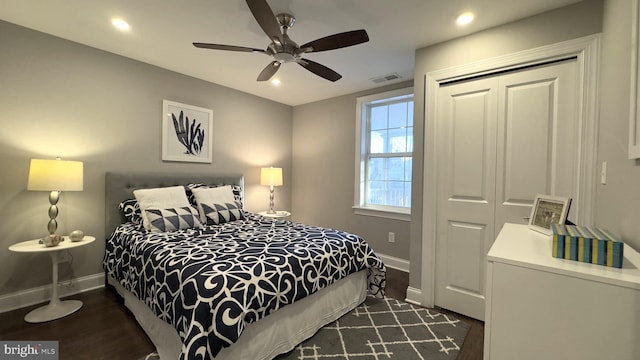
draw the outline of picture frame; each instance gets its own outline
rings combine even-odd
[[[533,205],[528,225],[530,229],[549,235],[553,234],[549,226],[555,223],[560,224],[564,224],[568,215],[572,199],[567,197],[562,197],[549,195],[537,194],[534,199]]]
[[[212,142],[213,134],[213,110],[180,103],[168,100],[163,100],[162,119],[162,160],[167,161],[186,162],[211,163],[213,156],[213,146]]]

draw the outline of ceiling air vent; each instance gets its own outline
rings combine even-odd
[[[386,75],[373,78],[369,79],[373,82],[377,84],[384,82],[393,80],[400,79],[401,77],[399,74],[395,73],[391,73]]]

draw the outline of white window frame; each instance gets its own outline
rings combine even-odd
[[[386,102],[394,98],[409,97],[413,98],[413,88],[409,87],[361,97],[357,98],[356,114],[355,165],[354,202],[353,207],[355,214],[388,218],[399,220],[410,221],[411,212],[410,208],[404,208],[388,206],[370,205],[365,205],[364,201],[365,181],[366,181],[365,166],[367,147],[366,141],[367,137],[367,126],[363,122],[363,114],[366,114],[366,107],[377,102]]]

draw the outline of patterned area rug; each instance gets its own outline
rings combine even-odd
[[[289,353],[278,356],[274,360],[322,360],[326,359],[339,360],[366,360],[381,359],[412,360],[416,359],[425,360],[455,359],[469,329],[469,325],[449,315],[442,314],[432,309],[423,308],[390,298],[378,299],[369,296],[363,304],[334,322],[325,326],[312,337],[299,345]],[[151,353],[145,360],[158,360],[157,355]]]
[[[469,329],[469,325],[451,316],[442,314],[432,309],[427,309],[389,298],[379,299],[368,297],[365,302],[348,314],[322,328],[311,338],[299,345],[293,351],[275,358],[279,360],[359,359],[357,360],[384,359],[410,360],[417,359],[455,359]]]

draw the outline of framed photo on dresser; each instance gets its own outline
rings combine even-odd
[[[550,228],[551,224],[564,224],[568,215],[572,199],[567,197],[563,197],[539,194],[535,197],[529,221],[529,228],[547,235],[551,235],[552,232]]]

